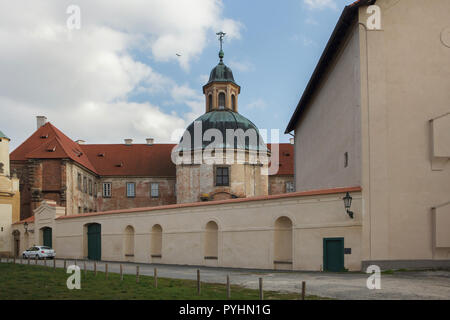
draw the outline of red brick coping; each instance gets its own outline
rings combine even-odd
[[[318,190],[299,192],[284,194],[265,196],[246,198],[241,198],[226,200],[203,202],[176,204],[152,207],[117,210],[101,212],[97,212],[64,216],[59,217],[55,220],[70,219],[105,215],[127,213],[135,213],[149,211],[153,211],[169,209],[184,208],[199,207],[224,204],[231,204],[247,202],[270,200],[290,198],[296,197],[321,195],[336,194],[350,192],[362,192],[362,187],[348,187],[346,188],[341,188]]]

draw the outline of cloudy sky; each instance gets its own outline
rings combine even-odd
[[[0,129],[12,139],[11,150],[16,147],[36,130],[35,116],[44,115],[56,126],[74,140],[82,139],[90,143],[122,143],[124,138],[133,138],[136,143],[144,143],[146,137],[153,137],[158,142],[170,142],[174,131],[182,129],[204,112],[204,99],[201,88],[206,83],[210,70],[217,64],[218,42],[215,33],[221,30],[227,33],[224,45],[225,63],[233,69],[235,79],[242,89],[239,99],[239,111],[255,123],[259,128],[284,130],[342,10],[352,0],[222,0],[69,0],[14,0],[0,0]],[[66,21],[72,16],[66,12],[71,4],[80,7],[81,29],[69,29]],[[281,136],[282,141],[287,141],[289,136]]]

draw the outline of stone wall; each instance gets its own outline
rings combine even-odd
[[[345,248],[351,248],[351,254],[345,256],[345,268],[355,271],[361,268],[361,197],[359,188],[343,189],[222,201],[164,206],[160,207],[123,210],[101,213],[94,213],[78,216],[65,216],[56,218],[54,225],[54,247],[59,258],[83,259],[87,257],[87,225],[97,223],[101,225],[102,261],[132,261],[142,263],[153,263],[214,266],[240,268],[305,270],[323,270],[323,238],[344,237]],[[354,199],[352,207],[356,218],[351,220],[344,210],[342,198],[346,191],[350,191]],[[36,222],[40,228],[43,224],[38,221],[41,216],[47,218],[52,215],[41,209]],[[57,217],[57,208],[48,206],[46,210],[54,210],[53,216]],[[215,248],[206,245],[205,238],[214,244]],[[155,246],[161,246],[160,254],[156,255]],[[23,232],[22,225],[14,225],[16,229]],[[217,232],[206,226],[217,225]],[[160,239],[157,231],[160,226],[162,230]],[[210,254],[217,254],[217,259],[211,259]]]

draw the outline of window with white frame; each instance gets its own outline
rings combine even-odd
[[[131,182],[129,182],[126,184],[127,196],[128,197],[130,198],[135,197],[135,183]]]
[[[293,181],[290,181],[286,182],[286,193],[290,193],[295,191],[294,181],[293,183]]]
[[[112,188],[111,183],[103,183],[103,197],[106,198],[110,198],[112,193]]]
[[[151,183],[151,197],[154,198],[158,198],[159,196],[159,183]]]

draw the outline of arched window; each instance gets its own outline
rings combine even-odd
[[[131,226],[127,226],[125,230],[124,237],[124,253],[126,257],[133,257],[134,255],[134,251],[135,247],[134,242],[134,228]]]
[[[212,111],[213,107],[213,98],[212,94],[209,94],[208,99],[208,111]]]
[[[274,241],[274,263],[292,263],[292,221],[287,217],[281,217],[276,220],[275,224]]]
[[[152,227],[151,244],[151,257],[154,258],[161,258],[162,256],[162,227],[158,224],[157,224]]]
[[[232,109],[235,113],[236,111],[236,100],[235,95],[233,95],[231,96],[232,104]]]
[[[225,107],[225,93],[221,92],[218,97],[219,97],[219,109],[224,109]]]
[[[211,221],[206,224],[205,232],[205,236],[204,255],[205,259],[211,259],[215,260],[218,259],[218,226],[216,222],[212,221]]]

